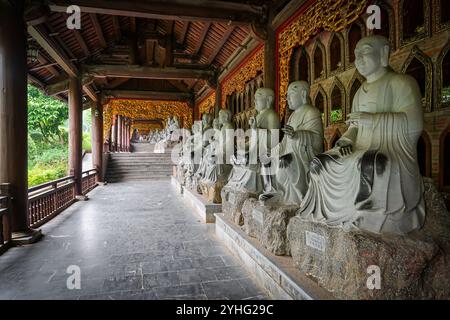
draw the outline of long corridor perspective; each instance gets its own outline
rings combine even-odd
[[[214,225],[201,223],[195,214],[174,191],[168,180],[155,181],[124,182],[100,186],[93,190],[88,201],[78,202],[41,228],[45,237],[39,242],[30,246],[14,247],[0,257],[0,299],[200,299],[269,299],[268,295],[256,283],[252,277],[233,255],[214,237]],[[74,282],[70,280],[78,266],[80,273],[80,289],[69,289]]]

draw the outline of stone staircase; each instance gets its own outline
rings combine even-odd
[[[169,152],[157,154],[151,152],[139,151],[140,152],[122,153],[110,153],[109,155],[106,177],[107,182],[111,183],[123,181],[144,180],[155,180],[170,179],[172,172],[173,164],[171,160],[171,153]],[[142,146],[138,146],[138,149],[133,150],[142,150]]]

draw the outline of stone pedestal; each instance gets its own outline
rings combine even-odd
[[[324,224],[305,220],[295,217],[290,220],[288,227],[288,237],[294,262],[299,271],[315,278],[322,287],[333,293],[336,298],[347,299],[419,299],[426,298],[449,299],[450,285],[449,271],[446,266],[444,253],[430,237],[426,237],[419,233],[405,237],[395,236],[389,237],[355,231],[345,232],[340,228],[331,228]],[[380,290],[375,286],[377,277],[375,269],[379,267]]]
[[[290,219],[295,216],[296,211],[300,208],[296,205],[262,205],[259,200],[251,198],[246,200],[243,205],[242,212],[244,219],[244,231],[250,236],[258,239],[262,246],[275,255],[290,255],[290,250],[289,243],[287,240],[287,227]]]
[[[202,192],[202,195],[210,202],[216,203],[217,204],[221,204],[222,202],[221,192],[224,186],[227,182],[225,181],[220,180],[216,182],[210,182],[200,181],[199,185]]]
[[[225,186],[222,190],[221,194],[222,202],[222,211],[227,218],[231,221],[240,226],[244,223],[242,212],[242,208],[245,201],[250,198],[257,198],[257,194],[235,190],[229,186]]]

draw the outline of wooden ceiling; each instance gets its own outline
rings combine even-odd
[[[29,81],[45,90],[49,94],[67,100],[68,78],[77,74],[83,74],[83,86],[86,99],[97,100],[102,93],[110,97],[144,98],[163,97],[166,92],[168,99],[178,98],[180,100],[192,99],[205,85],[213,83],[221,69],[227,61],[250,35],[251,23],[265,23],[268,7],[278,10],[288,1],[264,0],[235,1],[179,0],[153,1],[137,0],[133,1],[117,0],[104,1],[64,0],[52,0],[28,6],[26,20],[28,21],[29,43],[38,47],[39,56],[37,61],[29,65]],[[81,30],[68,30],[66,23],[68,16],[66,10],[69,5],[78,5],[81,9]]]

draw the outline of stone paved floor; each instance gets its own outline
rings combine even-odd
[[[78,202],[41,228],[46,237],[34,245],[12,248],[0,257],[0,299],[268,299],[268,297],[239,262],[214,236],[214,225],[204,225],[176,193],[168,181],[130,182],[112,184],[94,189],[90,194],[90,201]],[[69,290],[66,283],[69,276],[66,269],[72,265],[80,266],[81,275],[81,290]]]

